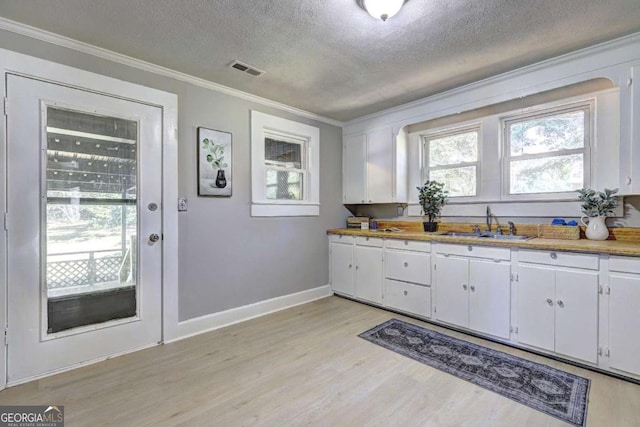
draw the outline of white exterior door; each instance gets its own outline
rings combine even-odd
[[[13,384],[100,359],[152,345],[161,341],[162,241],[161,219],[162,115],[160,108],[18,76],[7,75],[8,117],[7,173],[8,241],[8,383]]]

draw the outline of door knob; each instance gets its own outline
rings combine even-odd
[[[160,240],[160,236],[159,235],[154,233],[149,236],[149,240],[153,243],[158,242]]]

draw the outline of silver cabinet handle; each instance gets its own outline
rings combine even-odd
[[[558,255],[557,257],[557,253],[553,252],[551,252],[550,255],[551,258],[555,260],[556,258],[557,260]]]
[[[472,285],[471,284],[470,289],[472,292],[475,292],[475,287],[476,286]]]
[[[547,299],[546,300],[547,304],[551,306],[553,306],[553,301],[549,298]]]
[[[349,264],[348,267],[349,268],[351,269],[352,268],[352,264]]]
[[[405,289],[403,293],[405,297],[406,296],[408,295],[408,291],[406,290]]]
[[[463,284],[462,286],[464,290],[468,290],[466,289],[468,288],[466,284]]]
[[[404,262],[404,267],[408,267],[408,262]]]
[[[472,246],[468,246],[467,248],[470,253],[473,249],[473,247]]]
[[[564,304],[562,300],[558,300],[557,303],[558,306],[562,308],[563,306],[564,308]]]
[[[408,246],[409,245],[409,241],[407,240],[405,240],[404,243],[405,246]]]
[[[154,233],[149,236],[149,240],[153,243],[158,242],[160,240],[160,236],[157,234]]]

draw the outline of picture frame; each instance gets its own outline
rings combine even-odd
[[[232,193],[232,134],[228,132],[201,127],[197,127],[197,166],[198,196],[231,197]]]

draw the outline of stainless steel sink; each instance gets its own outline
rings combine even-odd
[[[442,236],[461,237],[466,237],[487,238],[499,240],[529,240],[535,237],[520,235],[508,235],[495,233],[483,232],[479,233],[467,232],[445,232],[443,233],[437,233]]]
[[[438,233],[438,235],[456,237],[485,237],[485,236],[471,232],[444,232],[442,233]]]
[[[534,238],[534,236],[514,235],[503,235],[495,234],[493,235],[486,235],[481,237],[484,237],[491,238],[499,240],[529,240]]]

